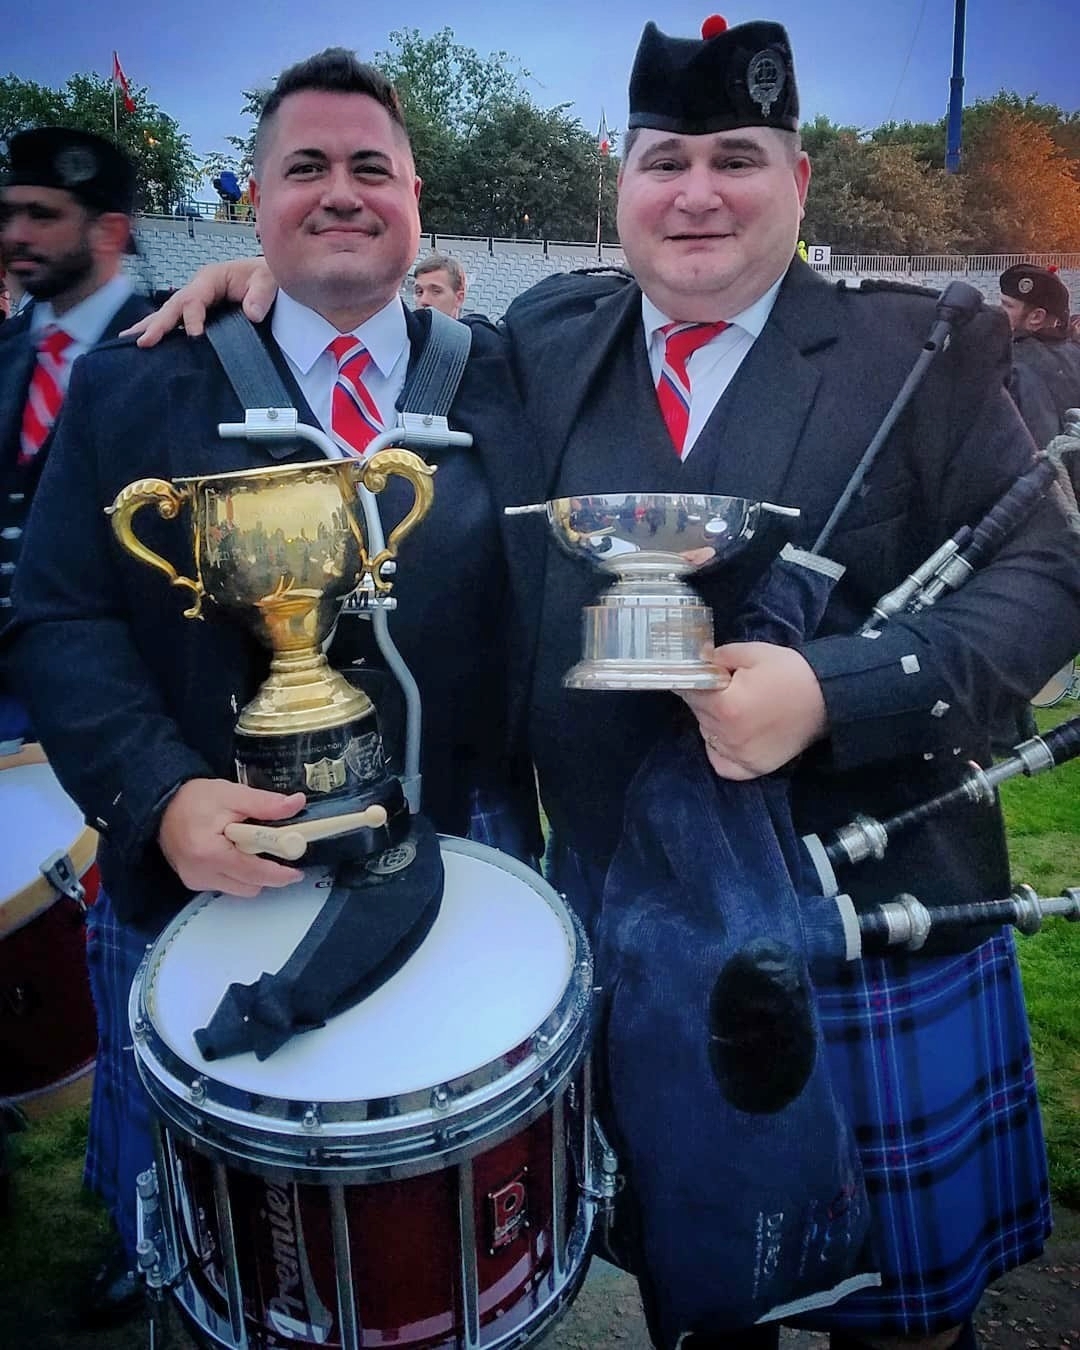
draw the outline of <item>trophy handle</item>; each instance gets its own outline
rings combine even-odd
[[[385,547],[372,559],[363,558],[377,591],[389,591],[393,583],[381,579],[380,570],[384,562],[396,557],[398,545],[428,513],[434,498],[433,476],[436,470],[413,452],[399,448],[388,448],[373,455],[370,460],[358,465],[357,480],[374,493],[381,492],[392,474],[406,478],[414,487],[414,501],[407,514],[391,533]]]
[[[114,535],[121,546],[135,558],[165,574],[174,586],[186,587],[192,591],[195,597],[193,605],[183,613],[186,618],[202,618],[202,601],[204,593],[201,583],[179,575],[171,563],[154,552],[138,539],[133,530],[133,517],[145,505],[156,505],[160,516],[167,520],[176,518],[182,505],[191,493],[189,489],[179,490],[166,480],[149,478],[136,481],[124,487],[106,511],[111,520]]]

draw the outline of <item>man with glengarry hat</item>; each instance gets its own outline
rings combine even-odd
[[[1009,388],[1023,418],[1040,449],[1063,430],[1064,411],[1080,406],[1080,350],[1070,340],[1070,295],[1055,268],[1024,263],[1008,268],[999,279],[1001,302],[1013,330],[1013,369]]]
[[[97,135],[69,128],[49,127],[17,133],[9,141],[10,170],[0,192],[0,255],[8,272],[34,302],[0,330],[0,627],[9,611],[11,585],[25,521],[51,444],[53,428],[67,388],[73,362],[98,342],[114,336],[151,310],[147,302],[135,296],[120,264],[129,241],[136,183],[134,165],[118,147]],[[19,711],[0,694],[0,743],[26,730]]]
[[[619,177],[618,231],[632,275],[554,276],[516,300],[504,318],[527,408],[542,433],[549,498],[621,489],[732,494],[802,508],[801,544],[814,542],[919,355],[935,317],[934,295],[884,283],[851,291],[828,284],[794,255],[812,171],[798,139],[798,95],[788,35],[777,23],[707,21],[700,41],[645,28],[630,79],[630,119]],[[711,657],[731,683],[721,692],[687,694],[714,773],[731,781],[789,775],[798,833],[830,831],[860,811],[882,818],[953,783],[964,760],[990,761],[985,728],[1003,690],[1027,696],[1080,643],[1078,554],[1057,499],[1040,511],[960,594],[915,618],[896,619],[869,640],[858,633],[873,605],[962,524],[975,524],[1031,461],[1034,448],[1003,388],[1010,353],[1002,316],[980,311],[933,365],[829,541],[827,553],[845,567],[818,635],[797,650],[755,642],[720,645]],[[1049,1228],[1048,1184],[1024,1009],[1011,936],[986,929],[932,956],[863,962],[817,985],[833,1081],[859,1143],[882,1282],[814,1315],[839,1343],[973,1344],[971,1315],[988,1281],[1039,1252]],[[530,737],[555,844],[556,883],[593,915],[620,840],[627,789],[648,748],[670,732],[676,701],[655,695],[567,693],[560,678],[578,657],[581,607],[593,602],[595,579],[550,547],[541,609]],[[1009,892],[1002,818],[995,809],[962,823],[930,824],[891,844],[887,861],[840,878],[858,906],[910,891],[930,905]],[[684,1345],[773,1344],[777,1332],[760,1326],[738,1334],[702,1321]],[[723,1224],[723,1214],[698,1208],[688,1179],[686,1224]],[[642,1283],[646,1306],[665,1302],[647,1268]],[[670,1157],[652,1161],[668,1169],[681,1150],[677,1122],[671,1124]],[[670,386],[678,386],[681,417],[669,418]],[[649,1063],[664,1065],[662,1043]]]
[[[737,495],[801,508],[801,544],[815,542],[923,350],[938,311],[934,293],[885,283],[850,290],[829,285],[795,256],[811,168],[798,140],[798,95],[788,35],[778,23],[707,21],[702,39],[675,38],[647,25],[630,76],[630,118],[619,178],[619,235],[632,272],[552,276],[517,299],[504,318],[521,398],[542,442],[544,497],[571,497],[616,491]],[[982,308],[935,359],[829,540],[828,554],[845,567],[817,636],[797,649],[753,641],[718,646],[711,658],[730,682],[722,692],[688,695],[710,766],[719,779],[789,786],[798,832],[825,836],[860,812],[882,819],[955,785],[966,760],[990,763],[986,730],[1001,694],[1028,696],[1080,646],[1080,558],[1053,493],[955,597],[862,637],[872,606],[963,525],[975,525],[1032,461],[1034,447],[1004,389],[1010,350],[1003,316]],[[1023,1002],[1011,937],[985,929],[916,957],[865,961],[816,985],[832,1077],[858,1137],[883,1281],[816,1316],[840,1344],[973,1345],[970,1315],[989,1280],[1040,1251],[1050,1224],[1046,1169]],[[684,707],[661,693],[567,692],[561,678],[580,656],[581,609],[595,601],[596,578],[535,534],[536,564],[522,576],[534,664],[529,736],[551,829],[551,877],[595,932],[645,758],[680,730]],[[929,905],[1007,895],[1009,876],[1001,814],[995,808],[920,828],[891,842],[887,860],[841,877],[857,907],[910,891]],[[617,1066],[667,1127],[666,1149],[627,1171],[631,1209],[644,1171],[670,1177],[709,1126],[671,1117],[667,1087],[682,1065],[664,1034],[684,1008],[699,1059],[709,1035],[708,1013],[675,984],[660,946],[641,955],[641,971],[598,969],[613,1009],[627,974],[668,992],[671,1020],[642,1027],[641,1063]],[[656,1344],[694,1347],[776,1344],[776,1330],[694,1316],[673,1329],[656,1311],[670,1303],[655,1268],[634,1260]],[[704,1230],[723,1231],[726,1207],[700,1170],[660,1197],[669,1275]],[[715,1263],[715,1287],[767,1278],[784,1214],[766,1213],[757,1267]],[[174,299],[155,328],[199,320],[202,303],[230,287],[220,271]],[[699,800],[670,800],[673,835],[708,838],[716,825],[706,791]],[[830,1225],[850,1199],[839,1192],[820,1220]],[[702,895],[686,892],[686,915],[701,909]],[[722,599],[722,569],[705,598]],[[762,1137],[772,1134],[775,1116],[761,1114]],[[622,1091],[608,1056],[608,1091]],[[643,1229],[659,1216],[638,1205]]]

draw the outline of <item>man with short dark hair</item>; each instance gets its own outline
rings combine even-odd
[[[145,945],[197,890],[248,896],[298,880],[297,869],[240,851],[225,835],[226,825],[248,819],[281,820],[301,810],[305,798],[254,789],[236,781],[231,749],[236,715],[266,675],[266,653],[241,627],[214,615],[189,623],[158,576],[116,548],[103,510],[132,480],[253,468],[273,463],[263,443],[218,439],[217,424],[243,420],[243,409],[209,342],[177,339],[147,357],[128,343],[109,344],[80,364],[28,531],[9,641],[11,664],[59,778],[99,831],[103,895],[93,909],[94,932],[110,958],[96,997],[107,1054],[98,1064],[92,1120],[95,1181],[116,1216],[130,1259],[135,1257],[135,1176],[151,1162],[145,1098],[137,1079],[127,1026],[126,996]],[[418,249],[420,185],[395,90],[381,74],[342,49],[332,49],[284,71],[259,120],[251,192],[267,262],[282,287],[276,306],[258,332],[305,423],[324,427],[341,457],[360,456],[378,428],[397,425],[397,404],[433,329],[433,315],[406,311],[398,292]],[[433,508],[401,554],[390,629],[424,699],[424,812],[440,832],[463,835],[481,829],[485,840],[520,852],[536,847],[531,769],[515,777],[505,650],[513,626],[505,554],[515,547],[492,508],[492,496],[522,500],[528,459],[495,454],[506,438],[525,438],[500,348],[478,334],[449,414],[452,427],[472,432],[476,444],[431,453],[439,470]],[[330,655],[335,664],[384,670],[368,624],[343,617]],[[388,490],[378,499],[387,535],[408,509],[408,493]],[[320,457],[300,440],[280,457],[283,464]]]
[[[436,308],[454,319],[459,319],[466,295],[466,280],[464,270],[455,258],[434,251],[415,266],[414,273],[414,297],[417,308]]]
[[[0,628],[10,613],[12,580],[22,544],[22,532],[50,447],[55,421],[64,398],[74,361],[98,342],[112,337],[150,311],[151,305],[134,294],[120,264],[130,239],[136,170],[126,155],[110,141],[83,131],[54,127],[16,133],[9,142],[10,170],[0,193],[0,255],[9,281],[35,302],[0,328]],[[20,736],[29,729],[16,702],[0,693],[0,742]]]

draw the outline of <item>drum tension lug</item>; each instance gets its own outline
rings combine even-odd
[[[76,872],[70,857],[66,852],[58,851],[40,864],[40,870],[43,876],[58,893],[76,903],[85,916],[87,908],[85,898],[85,890]]]

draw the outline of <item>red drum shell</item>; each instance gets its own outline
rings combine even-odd
[[[591,963],[585,938],[551,887],[515,861],[473,843],[442,841],[447,880],[442,912],[421,948],[376,996],[305,1037],[273,1094],[257,1095],[251,1085],[274,1079],[251,1056],[204,1065],[161,1000],[205,976],[207,946],[239,945],[230,925],[246,915],[256,945],[269,939],[288,892],[242,902],[199,897],[160,938],[136,982],[131,1008],[139,1067],[158,1113],[158,1191],[165,1211],[165,1272],[176,1271],[178,1307],[215,1344],[252,1350],[399,1346],[403,1350],[524,1345],[543,1332],[576,1292],[584,1275],[592,1204],[584,1199],[591,1121],[587,1060]],[[385,1027],[401,1025],[400,1010],[431,998],[427,1017],[454,1020],[445,992],[433,987],[432,959],[461,973],[460,1001],[481,1010],[488,1001],[480,982],[468,979],[468,961],[482,932],[492,981],[511,982],[502,1014],[509,1017],[497,1061],[447,1041],[445,1071],[421,1091],[404,1091],[412,1079],[396,1059],[414,1052],[431,1068],[425,1049],[404,1028],[385,1065],[369,1062]],[[311,1089],[310,1065],[338,1080],[315,1038],[330,1036],[341,1057],[353,1056],[350,1085],[356,1101],[342,1101],[337,1080],[327,1101],[289,1101],[294,1086]],[[536,976],[548,985],[530,1002],[530,953],[539,972],[555,947],[565,945],[559,964]],[[277,969],[290,950],[244,956],[255,968]],[[400,1082],[399,1097],[362,1097],[365,1085]],[[200,1000],[187,1019],[198,1025],[220,991]],[[517,1000],[531,1010],[515,1026],[507,1008]],[[490,1054],[490,1028],[476,1028],[477,1042]],[[306,885],[310,898],[323,881],[310,869]],[[364,1039],[364,1023],[380,1025],[379,1037]],[[510,939],[520,923],[520,950]]]
[[[33,749],[0,761],[0,810],[11,831],[0,858],[0,1096],[12,1098],[32,1114],[40,1114],[86,1096],[97,1048],[96,1021],[86,964],[86,934],[83,910],[76,902],[58,893],[37,869],[56,851],[66,852],[84,888],[86,905],[97,897],[96,833],[83,825],[78,809],[63,792],[44,759]]]

